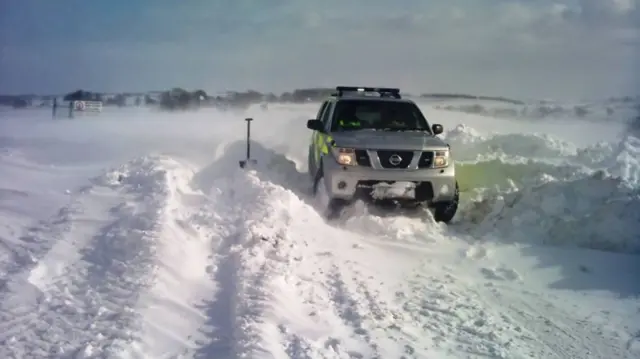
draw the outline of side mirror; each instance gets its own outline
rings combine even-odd
[[[437,135],[443,133],[443,126],[440,124],[433,124],[432,127],[432,131],[434,135]]]
[[[323,123],[319,120],[315,119],[312,119],[307,121],[307,128],[312,130],[317,131],[324,132],[324,127]]]

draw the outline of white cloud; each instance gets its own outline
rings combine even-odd
[[[112,86],[117,89],[155,87],[182,79],[175,85],[204,87],[209,89],[242,88],[272,89],[282,91],[298,86],[331,85],[342,83],[397,85],[412,91],[459,91],[529,97],[558,97],[609,96],[639,89],[640,13],[637,0],[528,0],[397,0],[393,2],[377,0],[282,0],[260,1],[236,0],[232,1],[195,1],[176,5],[158,4],[153,11],[140,12],[139,19],[128,36],[104,40],[91,46],[102,73],[87,75],[86,81],[95,83],[95,87]],[[3,56],[0,64],[26,69],[19,58]],[[28,62],[40,73],[46,72],[46,62],[36,59]],[[22,47],[21,53],[34,53],[38,49],[28,44],[18,46],[14,40],[12,46]],[[87,56],[80,56],[77,65],[92,70]],[[57,53],[49,57],[48,62],[62,61],[65,55]],[[8,74],[13,83],[17,81],[13,71]],[[184,60],[191,66],[174,66]]]
[[[631,14],[635,11],[637,11],[637,0],[579,0],[579,6],[585,14],[596,18],[604,15],[611,17],[624,17]]]
[[[623,18],[631,13],[616,12],[619,22],[610,17],[594,24],[595,9],[585,13],[588,3],[576,4],[553,2],[467,2],[450,0],[433,3],[423,3],[410,7],[400,2],[391,7],[374,6],[358,13],[351,2],[337,7],[329,6],[309,12],[298,9],[300,15],[313,13],[313,27],[301,28],[281,36],[279,42],[259,41],[263,37],[268,38],[269,29],[257,35],[254,45],[235,50],[252,58],[266,59],[259,68],[249,72],[251,79],[270,82],[260,73],[270,71],[301,86],[306,82],[330,84],[338,80],[392,84],[397,83],[413,90],[440,91],[471,91],[497,94],[502,93],[524,96],[576,97],[630,91],[634,85],[636,47],[628,48],[638,39]],[[277,54],[294,52],[296,56],[269,56],[270,52]]]

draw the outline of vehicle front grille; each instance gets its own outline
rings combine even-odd
[[[404,151],[382,150],[378,150],[377,152],[380,163],[383,168],[394,169],[398,169],[407,168],[413,159],[414,151]],[[395,154],[400,157],[400,162],[395,164],[390,161]]]
[[[357,149],[355,152],[356,157],[356,161],[359,166],[370,167],[371,167],[370,157],[369,156],[366,150],[362,150]]]
[[[418,168],[429,168],[432,166],[434,157],[434,152],[430,151],[426,151],[421,154],[418,164]]]

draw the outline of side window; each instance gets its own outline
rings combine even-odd
[[[317,121],[318,120],[322,120],[322,116],[325,110],[328,106],[329,102],[327,101],[325,101],[320,108],[316,116]]]
[[[328,123],[329,124],[331,119],[331,115],[333,111],[334,103],[332,102],[328,102],[328,106],[326,106],[326,110],[325,110],[321,119],[321,120],[325,126],[326,128]]]

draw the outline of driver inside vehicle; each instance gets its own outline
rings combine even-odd
[[[356,114],[356,106],[348,106],[343,109],[338,117],[338,125],[340,130],[359,129],[362,125],[360,120]]]
[[[416,128],[417,124],[415,119],[410,113],[406,113],[406,111],[402,111],[398,109],[391,109],[384,112],[381,121],[382,122],[378,125],[382,128],[399,129],[412,128]]]

